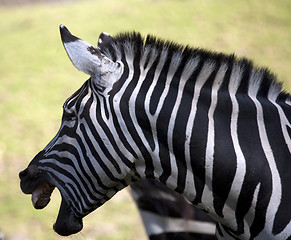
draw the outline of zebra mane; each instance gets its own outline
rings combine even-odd
[[[254,64],[252,60],[242,57],[238,57],[234,54],[226,54],[199,48],[190,47],[189,45],[184,45],[171,41],[161,39],[151,35],[143,36],[137,32],[126,32],[115,35],[113,43],[109,44],[104,51],[108,55],[115,61],[118,57],[118,55],[124,57],[125,54],[131,54],[135,60],[141,59],[146,49],[150,49],[155,50],[155,54],[161,54],[165,49],[168,53],[168,62],[172,56],[177,55],[181,58],[179,64],[183,65],[192,59],[199,57],[200,61],[205,62],[214,63],[215,67],[216,72],[222,63],[227,64],[231,68],[235,66],[241,69],[243,73],[243,76],[239,83],[239,93],[247,93],[249,88],[257,87],[257,96],[270,98],[273,100],[282,100],[291,99],[290,95],[283,90],[283,85],[269,69],[265,67],[259,67]],[[250,77],[251,74],[256,77]],[[232,78],[231,81],[235,81]]]

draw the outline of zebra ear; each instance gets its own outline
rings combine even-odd
[[[99,88],[103,90],[110,85],[112,85],[115,81],[119,79],[123,71],[123,64],[120,62],[115,62],[108,58],[104,55],[97,49],[88,43],[72,35],[69,31],[65,26],[61,25],[60,28],[61,38],[65,49],[70,59],[73,64],[78,70],[90,75],[94,82]]]
[[[111,37],[108,33],[104,32],[103,32],[99,35],[98,42],[98,49],[102,52],[104,49],[105,48],[110,44],[113,42],[114,42],[114,38]]]

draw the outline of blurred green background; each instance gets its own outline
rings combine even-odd
[[[49,0],[34,4],[22,4],[20,0],[13,5],[14,0],[0,0],[0,172],[0,229],[9,240],[62,239],[53,232],[52,227],[57,215],[61,197],[56,190],[52,197],[52,201],[46,209],[40,211],[34,210],[30,202],[30,197],[22,194],[19,188],[18,172],[27,166],[34,155],[44,147],[57,132],[60,122],[63,103],[88,77],[75,69],[69,61],[61,43],[58,28],[60,24],[66,25],[72,33],[93,44],[97,44],[99,33],[103,31],[113,34],[123,31],[139,31],[144,34],[151,33],[163,38],[198,47],[229,53],[235,52],[239,56],[246,56],[254,60],[256,64],[269,67],[284,84],[286,90],[291,89],[290,65],[291,61],[291,0],[281,0],[256,1],[250,0],[202,0],[108,0],[58,1],[50,2]],[[84,231],[68,239],[136,240],[146,240],[145,234],[135,206],[128,192],[124,190],[107,203],[84,220]]]

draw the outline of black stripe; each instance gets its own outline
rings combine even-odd
[[[101,110],[101,106],[100,103],[97,98],[91,97],[86,103],[84,109],[86,109],[86,111],[81,114],[80,117],[81,119],[84,118],[88,126],[96,141],[99,145],[102,151],[106,157],[112,164],[117,172],[121,174],[121,170],[119,166],[116,161],[110,153],[104,143],[104,141],[100,135],[99,134],[94,123],[90,117],[90,113],[89,111],[94,100],[97,104],[96,103],[96,108]],[[110,131],[107,127],[106,123],[104,123],[103,119],[100,113],[102,111],[100,110],[97,113],[96,118],[98,123],[101,127],[101,129],[105,131],[110,132]]]
[[[129,111],[129,105],[128,105],[131,94],[134,90],[136,86],[136,82],[138,81],[140,72],[139,71],[139,66],[135,66],[133,78],[131,82],[127,87],[126,92],[121,98],[120,103],[120,108],[122,112],[122,117],[127,120],[125,122],[130,135],[131,135],[139,149],[145,160],[145,175],[149,178],[153,178],[154,176],[154,169],[151,157],[143,142],[140,137],[132,120]],[[136,59],[137,62],[140,59]]]
[[[208,79],[204,85],[201,89],[200,96],[198,102],[202,104],[197,104],[196,116],[194,120],[194,124],[192,133],[191,137],[191,141],[190,152],[192,161],[191,162],[192,167],[194,176],[194,180],[196,191],[196,196],[193,202],[195,205],[201,202],[202,195],[205,184],[205,161],[207,141],[208,129],[208,110],[210,106],[211,102],[211,87],[209,85],[213,80],[215,76],[215,72],[212,72]],[[205,62],[201,61],[201,68]]]
[[[169,55],[168,58],[165,62],[162,69],[157,81],[157,83],[152,93],[151,99],[150,102],[150,112],[153,116],[154,115],[157,109],[158,104],[162,93],[165,87],[166,77],[167,79],[167,72],[169,71],[170,59],[169,61],[170,57]],[[160,58],[159,61],[161,61]],[[161,58],[161,55],[160,56]]]
[[[173,129],[173,151],[176,158],[177,164],[178,173],[177,180],[177,186],[175,191],[179,193],[183,193],[185,188],[186,177],[187,171],[187,166],[185,158],[185,149],[186,129],[187,121],[191,108],[191,99],[187,102],[182,101],[185,94],[183,94],[181,100],[179,107],[178,105],[177,113],[175,117],[175,121]],[[184,89],[179,90],[179,83],[181,80],[181,75],[183,72],[186,63],[188,59],[186,56],[181,61],[179,68],[178,68],[170,87],[173,89],[176,89],[176,93],[178,94],[178,91],[184,91]],[[184,78],[183,81],[187,81]],[[181,141],[182,138],[185,141]]]
[[[215,111],[213,116],[215,132],[214,164],[213,169],[213,180],[212,184],[213,188],[214,203],[214,207],[217,215],[223,218],[222,210],[229,195],[229,192],[231,188],[234,176],[236,172],[236,157],[230,131],[232,108],[232,103],[228,91],[225,91],[225,88],[220,88],[217,95],[217,103]],[[229,67],[224,77],[222,85],[226,81],[230,78],[231,67]]]
[[[143,127],[142,128],[143,133],[146,138],[148,143],[153,151],[154,151],[155,146],[154,145],[154,141],[151,128],[150,122],[144,108],[145,98],[150,86],[152,83],[154,76],[154,75],[156,68],[156,64],[153,64],[153,67],[149,70],[147,74],[146,79],[143,83],[137,96],[136,103],[136,109],[135,109],[138,122],[139,126]]]
[[[261,186],[258,196],[254,222],[251,228],[252,237],[256,236],[264,228],[266,211],[270,198],[271,194],[270,192],[272,184],[270,177],[271,174],[268,163],[261,145],[261,141],[258,130],[257,119],[257,114],[255,106],[252,100],[246,94],[242,95],[238,95],[239,110],[238,123],[238,137],[242,151],[246,160],[246,173],[244,181],[237,205],[236,214],[240,232],[243,228],[243,218],[251,206],[255,189],[260,182]]]
[[[124,64],[124,71],[122,76],[114,85],[114,86],[110,92],[109,101],[110,107],[110,111],[112,115],[113,123],[115,127],[117,133],[120,139],[120,140],[128,151],[136,158],[137,158],[137,154],[127,140],[127,136],[124,135],[124,133],[120,127],[118,121],[118,119],[115,113],[114,106],[113,106],[115,94],[120,90],[126,80],[127,80],[129,72],[128,65],[126,64]],[[127,161],[126,160],[127,166],[131,165],[131,163]],[[121,109],[122,109],[121,105],[120,108]],[[125,107],[127,106],[125,105],[124,105]]]

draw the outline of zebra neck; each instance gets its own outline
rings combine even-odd
[[[202,51],[194,50],[187,54],[180,49],[171,50],[171,47],[151,46],[143,46],[137,57],[132,49],[140,49],[128,44],[124,56],[125,74],[118,83],[114,85],[112,93],[113,105],[117,110],[115,114],[122,133],[125,145],[135,158],[135,169],[139,177],[156,179],[165,185],[183,195],[190,201],[238,234],[250,232],[249,226],[256,230],[256,234],[266,225],[278,233],[289,225],[291,213],[291,206],[286,204],[280,205],[280,199],[290,199],[288,184],[291,180],[288,171],[291,167],[290,112],[290,96],[282,91],[281,85],[268,70],[255,67],[250,61],[220,54],[212,54]],[[280,212],[285,213],[283,224],[274,218]],[[245,239],[253,238],[246,235]]]
[[[246,230],[238,228],[266,221],[262,219],[254,219],[256,211],[252,209],[259,206],[267,210],[267,218],[271,219],[276,215],[282,195],[282,188],[288,188],[280,181],[280,174],[287,176],[284,164],[289,170],[289,163],[284,160],[290,159],[291,146],[290,135],[290,121],[291,117],[289,96],[281,93],[280,88],[275,84],[264,85],[266,75],[264,71],[252,68],[248,71],[237,63],[230,68],[225,62],[217,66],[211,62],[206,62],[199,66],[199,60],[194,58],[190,64],[192,71],[183,71],[178,75],[174,74],[178,68],[170,67],[172,73],[159,73],[165,78],[160,84],[161,78],[148,80],[149,71],[140,76],[129,100],[130,105],[129,116],[134,127],[134,137],[140,150],[140,158],[145,164],[139,163],[138,172],[142,178],[155,178],[170,188],[182,194],[190,201],[233,230],[238,232]],[[243,216],[239,216],[238,222],[232,222],[236,217],[236,209],[246,209]],[[267,194],[268,203],[258,194],[263,191]],[[243,82],[247,75],[249,86]],[[245,208],[245,204],[252,208]],[[246,215],[248,220],[243,220]]]

